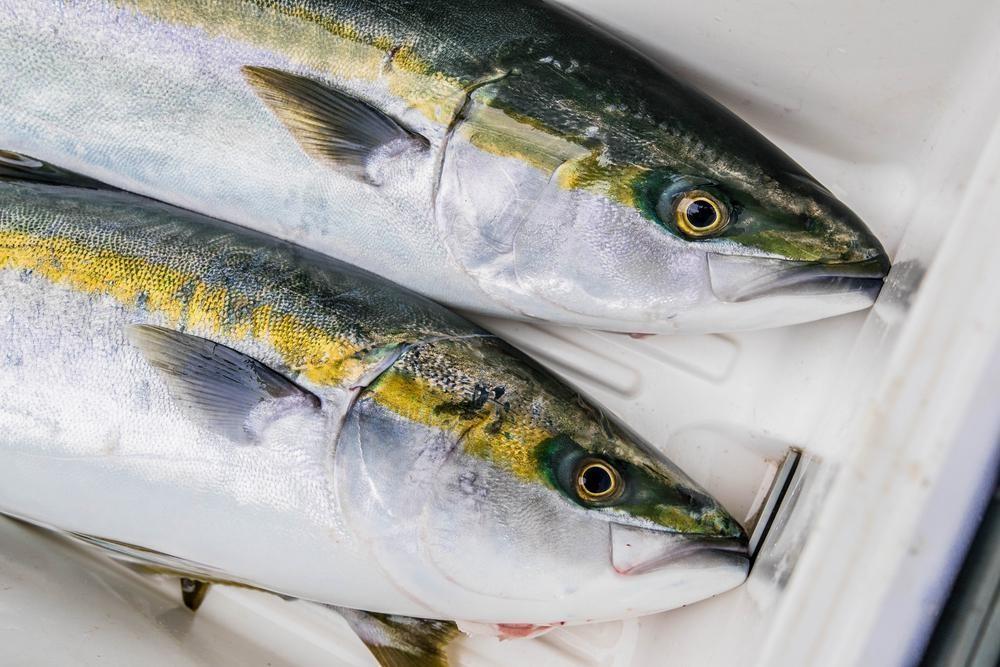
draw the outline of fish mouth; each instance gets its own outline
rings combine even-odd
[[[766,297],[785,296],[813,296],[836,295],[859,298],[872,303],[879,294],[890,267],[888,259],[884,254],[862,261],[846,263],[824,263],[708,254],[708,268],[712,291],[721,302],[740,303]]]
[[[619,524],[610,524],[611,562],[614,569],[619,575],[634,576],[652,572],[671,565],[691,565],[706,564],[729,565],[746,569],[750,565],[747,538],[717,538],[676,534]]]

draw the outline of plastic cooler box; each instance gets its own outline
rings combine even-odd
[[[771,527],[746,585],[713,599],[653,617],[555,631],[537,640],[503,642],[483,637],[462,639],[451,653],[455,665],[661,665],[896,665],[916,661],[994,481],[1000,420],[1000,201],[1000,4],[986,0],[921,1],[713,0],[691,3],[650,0],[573,0],[565,3],[605,24],[711,93],[771,138],[859,213],[882,239],[896,264],[873,310],[802,326],[744,334],[633,339],[623,336],[493,320],[483,321],[609,408],[685,468],[741,518],[762,512]],[[177,580],[140,575],[55,536],[0,520],[0,639],[6,664],[181,665],[374,665],[372,657],[335,614],[319,606],[241,589],[214,587],[196,616],[181,606]],[[803,451],[779,505],[771,484],[790,447]]]

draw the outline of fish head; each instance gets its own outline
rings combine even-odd
[[[890,264],[882,246],[856,214],[769,142],[725,110],[706,104],[698,117],[672,130],[680,113],[671,114],[671,125],[634,122],[635,134],[624,137],[614,129],[614,116],[607,117],[602,143],[591,143],[591,153],[560,165],[519,231],[514,244],[514,261],[518,283],[555,306],[580,315],[581,323],[632,332],[739,330],[798,323],[869,307],[879,292]]]
[[[631,333],[732,331],[798,323],[862,309],[872,304],[890,265],[885,250],[857,215],[766,138],[719,104],[622,47],[599,40],[588,48],[563,45],[566,57],[546,57],[475,93],[459,122],[444,165],[442,195],[454,201],[441,215],[455,231],[453,254],[487,291],[502,291],[507,302],[527,316]]]
[[[494,338],[440,341],[411,350],[363,392],[348,417],[337,445],[336,466],[340,503],[358,533],[366,537],[376,561],[407,598],[425,604],[424,615],[475,622],[549,625],[624,618],[673,608],[720,593],[743,582],[748,568],[745,532],[720,504],[679,469],[525,357]]]

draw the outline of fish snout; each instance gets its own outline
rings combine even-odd
[[[712,291],[721,302],[738,303],[766,297],[787,296],[807,296],[812,297],[835,296],[847,300],[859,301],[858,308],[870,305],[878,295],[891,264],[881,248],[873,257],[859,261],[838,263],[795,261],[779,259],[713,254],[708,255],[708,267]]]
[[[746,535],[741,532],[738,537],[708,537],[701,535],[688,535],[612,523],[610,527],[611,553],[612,566],[619,575],[634,576],[645,574],[666,568],[699,567],[710,565],[739,569],[746,572],[749,566],[748,543]]]

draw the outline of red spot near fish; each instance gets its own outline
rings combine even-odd
[[[499,640],[517,639],[525,639],[539,636],[553,629],[557,624],[542,625],[524,624],[497,624],[496,627]],[[566,622],[561,622],[557,625],[564,625]]]

